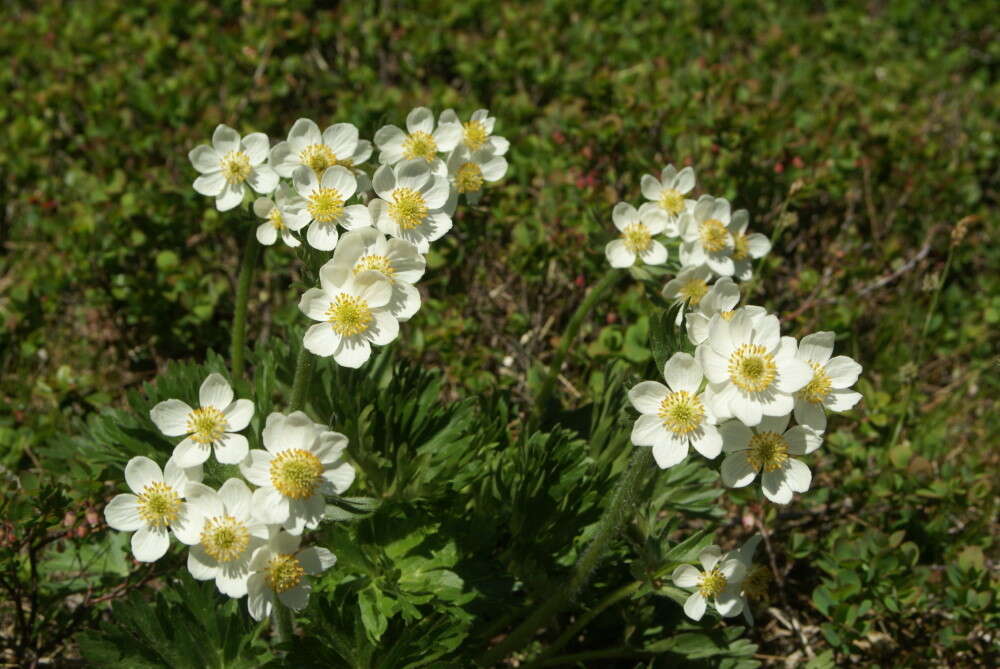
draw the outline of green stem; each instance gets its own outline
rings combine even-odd
[[[272,619],[274,632],[279,643],[284,643],[292,640],[294,636],[294,629],[290,609],[284,606],[280,603],[276,603],[273,610]]]
[[[590,622],[606,609],[623,599],[629,597],[644,585],[644,581],[634,581],[609,594],[594,607],[585,613],[550,645],[545,650],[540,656],[539,660],[554,654],[575,638]],[[533,663],[529,668],[537,665]],[[536,666],[545,666],[543,663]]]
[[[536,399],[533,416],[534,421],[541,417],[552,393],[563,363],[570,347],[574,341],[584,320],[597,302],[609,288],[613,286],[620,277],[620,272],[612,268],[590,291],[572,315],[560,341],[559,346],[552,360],[540,391]]]
[[[594,571],[604,557],[624,523],[633,509],[639,488],[653,461],[652,448],[637,448],[619,482],[610,502],[598,524],[597,532],[585,551],[573,567],[569,581],[554,591],[550,597],[501,642],[486,652],[478,662],[483,666],[492,666],[529,642],[536,632],[578,595],[589,581]]]
[[[259,256],[260,246],[256,239],[256,232],[255,227],[251,225],[243,255],[238,278],[234,316],[231,337],[231,373],[234,380],[242,376],[243,372],[245,354],[246,318],[250,286],[255,265]]]
[[[923,324],[916,354],[912,359],[918,367],[923,364],[923,358],[926,341],[932,319],[937,307],[941,291],[949,273],[952,262],[955,247],[953,243],[949,248],[947,258],[936,287]],[[912,378],[906,388],[902,412],[894,428],[892,436],[888,445],[888,449],[892,449],[896,445],[910,412],[913,389],[915,382]]]
[[[289,401],[289,410],[293,411],[304,409],[305,398],[306,392],[309,386],[314,364],[314,356],[302,345],[297,356],[296,365],[292,388],[291,397]]]

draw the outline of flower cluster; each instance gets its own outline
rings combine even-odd
[[[188,548],[188,569],[196,580],[214,580],[219,591],[235,599],[248,595],[248,611],[258,621],[269,614],[278,603],[297,610],[307,605],[310,589],[306,576],[318,574],[333,565],[336,557],[323,547],[301,547],[303,531],[315,529],[324,518],[326,495],[338,495],[350,488],[356,473],[346,458],[347,437],[314,422],[302,412],[269,414],[260,438],[265,449],[249,449],[247,439],[239,433],[249,425],[254,413],[254,403],[244,399],[233,400],[233,390],[220,374],[210,374],[200,387],[198,410],[175,398],[160,402],[150,412],[150,419],[165,436],[184,436],[162,470],[153,460],[141,456],[130,459],[125,468],[125,480],[132,493],[116,495],[105,508],[107,523],[115,529],[132,533],[132,553],[138,561],[155,562],[169,550],[169,533]],[[202,465],[213,451],[218,463],[237,464],[244,479],[230,477],[216,490],[204,484]]]
[[[398,322],[408,320],[422,304],[415,284],[422,276],[429,247],[452,228],[452,217],[462,194],[470,205],[477,203],[485,184],[498,181],[507,173],[508,140],[494,134],[496,119],[483,109],[475,111],[465,123],[449,108],[436,119],[430,109],[419,107],[407,114],[405,130],[390,124],[376,131],[372,142],[361,138],[357,127],[349,123],[337,123],[322,130],[312,119],[297,119],[286,139],[271,146],[266,134],[256,132],[243,138],[230,127],[219,125],[210,145],[197,146],[188,156],[200,175],[194,184],[196,192],[215,197],[220,212],[237,207],[250,190],[262,195],[253,202],[253,211],[262,221],[255,233],[260,244],[273,245],[279,237],[289,247],[300,247],[304,241],[311,249],[335,254],[320,271],[321,287],[308,289],[300,301],[301,312],[318,323],[309,329],[303,341],[307,349],[318,356],[332,356],[339,365],[358,368],[370,357],[372,345],[386,345],[398,336]],[[377,165],[370,176],[366,165],[377,148]]]
[[[685,460],[691,447],[710,461],[723,454],[720,470],[723,485],[734,488],[746,487],[759,478],[764,497],[777,504],[788,504],[796,493],[808,492],[812,481],[811,469],[800,459],[820,448],[827,425],[826,411],[848,411],[862,396],[850,389],[861,373],[861,365],[847,356],[833,356],[835,334],[821,331],[798,339],[782,334],[779,318],[758,305],[740,305],[740,286],[734,281],[752,278],[751,261],[769,252],[771,243],[761,234],[746,234],[749,215],[744,209],[733,213],[728,200],[705,195],[696,200],[686,198],[695,186],[694,171],[666,166],[659,179],[647,175],[642,181],[642,193],[649,201],[637,210],[623,203],[616,206],[612,215],[623,236],[609,244],[606,251],[612,266],[630,266],[638,257],[652,265],[666,262],[665,247],[651,237],[660,232],[677,239],[679,261],[677,275],[666,283],[661,295],[679,305],[677,325],[684,324],[693,353],[677,352],[663,366],[664,383],[643,381],[629,391],[629,401],[640,414],[634,425],[631,438],[635,446],[649,447],[660,468],[672,467]],[[702,573],[687,565],[678,568],[673,577],[678,586],[698,589],[684,607],[689,617],[700,619],[710,599],[722,616],[737,615],[743,608],[739,593],[744,574],[751,572],[749,557],[724,559],[717,546],[701,554]]]

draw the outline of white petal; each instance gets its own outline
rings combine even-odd
[[[827,419],[822,404],[810,402],[804,399],[796,398],[794,402],[794,413],[796,422],[814,429],[819,432],[825,431],[827,424]]]
[[[280,142],[272,147],[270,156],[272,168],[276,171],[279,176],[285,178],[291,178],[295,169],[301,165],[298,155],[293,149],[290,143],[286,142]]]
[[[743,393],[737,393],[730,400],[729,407],[733,415],[748,426],[755,426],[759,424],[763,416],[762,406],[759,400],[753,398]]]
[[[798,345],[798,357],[803,360],[815,362],[821,365],[825,365],[830,358],[834,349],[835,333],[831,331],[821,331],[806,336],[802,338]]]
[[[187,500],[189,508],[196,514],[209,518],[223,515],[226,510],[219,495],[216,491],[201,483],[191,482],[185,487],[184,496]]]
[[[180,467],[187,468],[199,466],[207,460],[211,453],[210,447],[206,444],[201,444],[189,437],[180,442],[173,450],[171,458],[176,461]]]
[[[225,481],[218,491],[218,495],[224,506],[227,514],[232,516],[238,520],[245,521],[250,517],[251,501],[251,493],[248,487],[241,479],[235,478],[230,478]]]
[[[846,411],[854,407],[862,398],[862,394],[852,391],[838,389],[831,392],[825,400],[824,406],[830,410],[838,412],[842,411]]]
[[[421,191],[431,177],[430,169],[424,160],[418,158],[403,162],[395,168],[396,188],[401,189],[405,188],[417,191]]]
[[[256,166],[261,164],[268,158],[270,147],[269,141],[267,135],[263,133],[257,132],[248,135],[242,138],[242,143],[243,149],[249,158],[251,165]]]
[[[703,344],[699,347],[700,361],[704,369],[704,374],[711,383],[726,383],[729,379],[728,359],[720,355],[709,346]],[[712,336],[710,333],[707,342],[710,346],[712,342]]]
[[[105,507],[105,518],[109,526],[116,530],[128,532],[137,530],[145,525],[138,512],[138,498],[131,494],[118,494]]]
[[[141,562],[154,562],[163,556],[169,547],[169,534],[166,527],[142,527],[136,531],[131,540],[132,551],[135,559]]]
[[[451,186],[447,178],[437,176],[428,181],[421,193],[429,210],[434,210],[439,209],[444,206],[450,194]]]
[[[214,579],[218,569],[218,563],[206,553],[200,545],[193,545],[189,550],[187,566],[193,578],[197,580],[207,580]]]
[[[339,222],[346,230],[353,230],[369,228],[372,224],[372,219],[368,207],[360,204],[350,205],[345,208],[343,216]]]
[[[212,143],[215,150],[221,155],[240,150],[240,136],[237,131],[223,124],[219,124],[216,128],[213,134]]]
[[[271,193],[278,187],[279,181],[279,176],[275,170],[268,165],[259,165],[250,172],[247,178],[246,183],[256,192],[262,194],[267,194]]]
[[[196,544],[200,541],[200,534],[204,524],[204,516],[196,510],[186,503],[182,503],[177,516],[171,524],[170,528],[173,532],[175,537],[182,543],[190,546]]]
[[[185,487],[188,482],[201,482],[203,478],[203,469],[200,465],[187,468],[181,467],[175,460],[171,458],[166,463],[163,470],[163,477],[165,482],[182,494]]]
[[[357,338],[346,338],[341,340],[340,345],[333,355],[336,362],[340,365],[351,368],[357,368],[364,364],[369,358],[371,354],[371,348],[368,340]]]
[[[406,119],[406,125],[409,133],[420,132],[431,134],[434,128],[434,122],[433,113],[427,107],[417,107],[410,111]]]
[[[303,343],[306,349],[317,356],[326,357],[333,355],[341,344],[341,336],[335,332],[329,323],[319,323],[312,326],[307,330],[303,339]]]
[[[653,175],[643,175],[640,184],[643,197],[651,201],[659,201],[662,195],[663,187],[659,180],[657,180]]]
[[[130,489],[136,493],[141,493],[145,487],[151,483],[165,481],[160,467],[152,460],[144,456],[136,456],[129,460],[124,471],[125,480]]]
[[[695,174],[693,169],[689,166],[682,169],[677,176],[674,188],[682,194],[686,194],[694,188],[695,184]]]
[[[744,487],[750,484],[756,476],[756,471],[749,462],[746,455],[746,451],[728,454],[723,460],[720,472],[723,483],[726,487],[737,488]]]
[[[216,196],[216,207],[218,211],[222,212],[231,210],[240,205],[243,200],[245,191],[242,183],[236,184],[227,184],[223,190]]]
[[[780,504],[787,504],[792,500],[793,492],[786,480],[786,470],[782,469],[777,471],[765,472],[762,475],[762,490],[766,498],[773,502]]]
[[[661,439],[656,442],[652,448],[654,458],[658,466],[662,469],[666,469],[676,465],[686,458],[689,448],[689,443],[686,436],[679,436],[665,430]]]
[[[811,482],[811,472],[806,465],[797,459],[791,458],[786,462],[785,469],[785,480],[790,489],[794,492],[803,493],[809,490]]]
[[[672,580],[676,586],[688,589],[698,586],[700,579],[700,573],[698,569],[693,566],[688,564],[677,566],[672,575]]]
[[[322,289],[313,287],[306,290],[300,299],[299,306],[300,311],[312,320],[326,323],[326,313],[330,306],[331,300],[329,295]]]
[[[308,604],[309,595],[311,586],[307,583],[300,583],[299,585],[277,594],[278,598],[282,604],[294,610],[300,610],[305,608]]]
[[[622,239],[615,239],[608,243],[605,248],[605,254],[608,261],[611,266],[617,268],[631,267],[635,263],[636,257],[635,253],[628,249]]]
[[[359,132],[356,126],[350,123],[337,123],[327,128],[322,134],[322,140],[334,153],[339,159],[348,158],[352,156],[357,146],[359,139]]]
[[[232,403],[233,397],[233,391],[228,381],[221,374],[215,373],[211,373],[203,382],[199,391],[199,400],[202,407],[213,407],[221,411],[225,410]]]
[[[292,182],[296,193],[303,198],[308,198],[315,190],[319,188],[319,179],[310,167],[302,165],[295,168],[292,174]]]
[[[220,171],[221,156],[215,149],[207,145],[199,145],[189,152],[188,157],[194,168],[200,173],[207,174]]]
[[[342,199],[346,200],[353,196],[357,188],[357,180],[353,173],[342,166],[338,165],[327,168],[324,172],[320,180],[321,187],[334,189],[341,195]]]
[[[746,450],[753,435],[751,431],[748,427],[736,420],[730,420],[718,426],[719,432],[723,439],[723,449],[728,453]]]
[[[266,246],[272,245],[276,242],[278,235],[277,231],[271,223],[266,222],[258,226],[256,233],[256,237],[259,243]]]
[[[192,409],[188,404],[176,399],[170,399],[159,403],[150,410],[150,418],[160,431],[167,436],[181,436],[189,433],[188,426],[188,419]]]
[[[248,452],[247,456],[239,465],[241,474],[252,484],[256,486],[267,486],[271,484],[269,473],[273,455],[263,450],[257,449],[253,449]]]
[[[706,424],[701,427],[699,431],[692,433],[690,437],[691,446],[707,459],[715,459],[722,451],[723,440],[721,434],[716,426]]]
[[[813,370],[809,364],[797,358],[794,358],[780,363],[778,367],[778,377],[775,384],[778,390],[783,393],[795,393],[809,383],[813,376]]]
[[[652,265],[660,265],[665,263],[668,258],[667,250],[660,242],[653,240],[648,248],[641,253],[641,258],[645,264]]]
[[[199,194],[211,197],[215,197],[221,194],[227,183],[225,178],[220,171],[215,173],[204,174],[197,177],[193,183],[193,189]]]
[[[686,391],[693,394],[697,392],[701,384],[703,376],[700,365],[691,354],[683,352],[676,352],[665,364],[663,373],[668,386],[675,391]]]
[[[375,325],[367,333],[370,337],[371,343],[375,345],[384,346],[395,340],[399,333],[399,325],[397,319],[388,311],[376,310],[373,314],[375,321]]]
[[[798,425],[785,432],[783,436],[789,446],[789,453],[796,455],[801,455],[811,453],[818,449],[822,443],[822,438],[821,433],[805,425]]]
[[[248,426],[253,416],[255,410],[253,402],[247,399],[239,399],[230,404],[224,412],[227,419],[228,427],[228,431],[233,432],[237,432],[242,430]]]
[[[261,522],[268,524],[282,524],[289,518],[289,500],[272,487],[261,487],[254,491],[252,498],[252,508],[254,517]]]
[[[658,416],[654,415],[644,414],[639,417],[634,424],[631,436],[632,443],[637,446],[653,446],[657,441],[665,438],[665,429],[662,421]]]
[[[763,416],[756,429],[757,433],[772,432],[781,435],[786,429],[790,420],[789,413],[775,416]]]
[[[846,389],[853,385],[857,380],[862,370],[862,366],[852,359],[846,356],[836,356],[830,360],[825,366],[825,370],[830,379],[833,389]]]
[[[628,391],[628,396],[631,403],[635,409],[644,414],[657,414],[659,410],[661,402],[669,394],[669,389],[661,383],[653,381],[645,381],[638,384]]]
[[[624,202],[617,203],[612,212],[612,220],[616,228],[623,232],[627,226],[635,224],[639,222],[639,215],[637,210],[631,205]]]
[[[683,608],[686,615],[693,620],[697,621],[701,619],[706,611],[707,605],[705,598],[699,593],[695,591],[686,601]]]
[[[771,248],[771,243],[767,237],[759,233],[751,233],[746,239],[747,249],[751,258],[760,258],[767,254]]]
[[[309,119],[301,118],[296,120],[291,129],[288,136],[288,141],[297,152],[310,145],[314,144],[318,144],[322,142],[322,136],[316,123]]]
[[[247,585],[248,589],[248,611],[254,620],[261,621],[269,616],[273,606],[271,600],[273,596],[273,591],[264,583],[265,575],[258,573],[252,573],[248,579]]]
[[[335,494],[341,494],[347,490],[355,480],[356,474],[353,466],[347,462],[342,462],[341,464],[326,468],[323,474],[323,478],[329,482]]]
[[[313,221],[307,231],[306,240],[312,248],[322,251],[330,251],[335,249],[338,243],[339,235],[336,224],[334,221],[327,222]]]
[[[319,547],[310,547],[299,552],[297,556],[302,566],[308,574],[318,574],[334,566],[336,562],[336,556],[330,551],[325,548]]]
[[[393,295],[388,306],[389,310],[397,320],[403,322],[411,318],[419,309],[421,305],[421,299],[419,291],[415,286],[397,281],[393,286]]]
[[[214,452],[216,460],[220,463],[227,464],[237,464],[245,458],[249,450],[248,440],[243,435],[230,433],[224,433],[220,439],[214,443]]]
[[[461,125],[457,123],[446,123],[440,125],[432,134],[435,141],[440,152],[447,152],[453,150],[463,138],[463,129]]]
[[[284,450],[290,449],[311,450],[320,433],[318,427],[304,412],[296,411],[286,416],[276,413],[270,415],[263,434],[263,440],[265,447],[269,453],[276,454]]]

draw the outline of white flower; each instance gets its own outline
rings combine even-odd
[[[172,455],[178,466],[186,468],[202,464],[207,460],[213,447],[217,459],[220,463],[233,464],[240,462],[246,455],[249,447],[246,437],[235,433],[245,429],[254,414],[254,404],[246,399],[233,400],[233,390],[224,377],[217,373],[212,373],[205,380],[199,390],[200,409],[193,409],[182,400],[170,399],[159,403],[150,410],[150,417],[163,434],[170,437],[189,435],[176,446]]]
[[[277,143],[271,150],[271,162],[277,174],[290,179],[299,166],[305,166],[311,169],[318,179],[329,167],[340,166],[359,174],[357,168],[371,157],[372,145],[368,140],[359,140],[359,130],[351,123],[338,123],[331,126],[321,133],[317,124],[310,119],[300,118],[293,125],[289,133],[287,141]]]
[[[691,311],[686,314],[686,328],[690,341],[696,346],[704,342],[709,333],[709,325],[711,317],[720,313],[722,318],[731,318],[734,310],[739,301],[740,293],[738,286],[728,277],[722,277],[716,281],[698,302],[696,311]],[[764,310],[758,306],[753,308],[758,309]]]
[[[226,211],[234,208],[242,202],[248,184],[256,193],[265,194],[272,192],[278,185],[278,175],[269,165],[264,164],[268,157],[269,141],[265,133],[252,133],[241,139],[237,131],[220,123],[214,132],[211,145],[199,145],[188,154],[193,167],[202,174],[193,183],[194,190],[200,194],[216,198],[216,206],[219,211]]]
[[[705,548],[698,557],[704,572],[691,565],[681,565],[673,571],[672,579],[677,586],[696,590],[686,601],[683,608],[686,615],[693,620],[700,620],[705,612],[708,598],[712,598],[715,607],[722,617],[732,617],[738,615],[742,609],[743,601],[739,594],[745,571],[739,560],[733,558],[723,559],[719,546],[712,545]]]
[[[790,415],[777,417],[765,416],[752,430],[738,420],[727,421],[718,427],[723,439],[723,450],[727,454],[722,463],[721,475],[724,486],[737,488],[749,485],[760,473],[763,493],[770,501],[785,505],[791,501],[793,492],[807,492],[811,483],[811,472],[803,462],[788,456],[809,454],[818,449],[822,441],[821,435],[807,426],[799,425],[787,430]]]
[[[395,166],[383,165],[374,174],[373,187],[379,199],[372,200],[369,204],[372,219],[378,229],[387,234],[413,243],[420,253],[428,253],[429,243],[438,239],[451,229],[452,223],[450,216],[442,210],[449,198],[450,186],[446,177],[433,175],[425,162],[419,159],[406,161]]]
[[[276,242],[279,232],[284,243],[291,247],[300,247],[300,241],[291,233],[299,230],[309,224],[311,216],[306,209],[306,202],[292,191],[287,184],[281,183],[277,189],[275,198],[261,197],[254,202],[253,209],[257,216],[267,220],[258,227],[256,232],[257,240],[263,245],[272,245]]]
[[[446,166],[438,154],[452,151],[463,138],[463,127],[456,121],[439,123],[436,129],[433,114],[428,108],[418,107],[409,112],[406,121],[407,133],[393,125],[386,126],[377,131],[374,137],[375,144],[380,150],[379,160],[381,164],[395,165],[401,161],[422,160],[435,175],[442,176],[446,175]]]
[[[734,263],[734,274],[739,281],[748,281],[752,276],[752,260],[763,257],[771,250],[771,244],[767,237],[759,233],[745,234],[749,223],[749,214],[747,210],[741,209],[732,214],[731,223],[727,226],[734,241],[734,246],[732,254],[732,259]]]
[[[337,559],[329,550],[319,547],[300,548],[301,536],[291,535],[279,530],[273,533],[267,543],[256,550],[250,562],[251,573],[247,582],[249,614],[258,622],[269,616],[278,602],[294,610],[301,610],[307,606],[311,587],[303,576],[318,574],[333,566]]]
[[[612,267],[622,268],[631,266],[640,258],[644,264],[661,265],[667,261],[667,249],[652,236],[662,233],[667,228],[668,222],[666,215],[659,209],[637,210],[628,203],[620,202],[613,208],[612,217],[615,227],[622,233],[621,238],[609,242],[605,248],[605,254]]]
[[[681,234],[683,242],[680,248],[680,258],[682,266],[697,266],[705,264],[714,272],[722,276],[732,276],[735,270],[732,255],[734,247],[733,237],[728,228],[731,218],[730,204],[726,199],[703,195],[696,203],[691,214],[684,213],[681,217]]]
[[[503,137],[492,135],[496,121],[495,117],[490,117],[487,109],[480,109],[472,113],[470,121],[462,124],[454,111],[449,109],[442,112],[438,121],[440,125],[456,123],[461,124],[463,132],[460,145],[465,147],[470,151],[475,152],[485,148],[490,150],[496,156],[504,156],[509,148],[509,142]]]
[[[708,339],[696,348],[696,354],[710,383],[708,397],[714,412],[720,421],[735,416],[749,426],[757,425],[763,416],[786,416],[791,413],[794,405],[793,394],[807,384],[813,374],[809,365],[795,358],[796,346],[794,338],[780,336],[780,324],[775,315],[760,316],[741,308],[727,321],[719,315],[711,319]]]
[[[265,543],[269,535],[267,527],[253,519],[251,513],[251,491],[241,479],[230,478],[216,491],[200,483],[189,483],[185,491],[191,520],[182,528],[175,529],[175,534],[180,541],[190,546],[188,557],[188,568],[194,578],[200,580],[214,579],[219,590],[232,598],[239,598],[247,593],[247,580],[250,574],[250,560],[255,550]]]
[[[506,174],[508,167],[506,159],[493,153],[489,148],[472,151],[461,145],[449,154],[447,165],[449,178],[457,193],[465,195],[466,201],[473,205],[478,202],[485,182],[492,183],[498,181]]]
[[[203,468],[199,465],[185,469],[177,465],[175,459],[168,460],[163,471],[153,460],[143,456],[137,456],[128,461],[124,472],[127,485],[136,494],[120,494],[114,497],[105,508],[105,517],[109,526],[119,531],[134,532],[131,542],[133,555],[137,561],[152,562],[163,556],[169,547],[168,527],[176,532],[182,532],[189,519],[187,504],[183,501],[185,488],[188,482],[201,482]]]
[[[299,166],[293,173],[293,183],[298,194],[305,200],[306,208],[312,222],[306,234],[307,241],[313,248],[324,251],[334,250],[338,240],[337,223],[349,230],[372,225],[372,221],[367,207],[361,204],[346,205],[347,201],[356,193],[358,184],[355,175],[342,166],[334,166],[326,169],[319,178],[309,167]]]
[[[635,423],[631,437],[633,445],[653,447],[653,456],[660,468],[669,468],[679,463],[687,456],[689,445],[706,457],[712,459],[718,456],[722,447],[722,439],[715,425],[715,419],[699,391],[703,376],[699,364],[689,353],[677,352],[665,364],[663,372],[667,386],[655,381],[641,382],[628,392],[632,406],[642,414]]]
[[[304,338],[304,345],[310,352],[323,357],[333,356],[339,365],[355,368],[359,367],[370,358],[372,344],[383,346],[392,342],[398,334],[399,326],[388,305],[393,295],[392,285],[381,273],[370,270],[346,276],[337,276],[334,264],[330,260],[320,270],[321,288],[311,288],[304,293],[299,304],[300,309],[307,317],[321,322],[308,328]]]
[[[644,196],[655,206],[675,220],[685,212],[687,207],[694,204],[694,200],[689,200],[683,197],[695,187],[695,173],[691,167],[685,167],[679,173],[672,164],[664,167],[659,180],[651,175],[644,175],[641,180],[641,189]]]
[[[324,494],[339,494],[348,489],[355,477],[355,470],[345,458],[344,452],[348,442],[345,436],[314,423],[303,412],[295,412],[287,416],[280,413],[271,413],[268,417],[262,435],[265,450],[252,449],[240,466],[241,472],[250,483],[259,487],[253,493],[253,514],[260,521],[269,525],[282,525],[288,532],[298,535],[305,529],[312,529],[318,526],[325,508]]]
[[[413,244],[401,239],[389,238],[373,228],[363,228],[345,234],[341,239],[331,261],[332,267],[330,275],[334,284],[341,284],[350,276],[369,270],[380,272],[392,286],[392,297],[388,305],[390,312],[401,322],[408,320],[418,311],[421,305],[420,293],[414,285],[424,274],[426,261]]]
[[[743,615],[749,626],[754,624],[753,617],[749,599],[760,600],[766,598],[767,590],[770,579],[770,572],[764,565],[754,565],[753,556],[762,538],[761,534],[755,534],[743,544],[741,548],[724,556],[723,560],[731,558],[738,560],[744,569],[745,576],[742,583],[742,590],[741,594]]]
[[[705,265],[684,268],[662,288],[661,295],[668,300],[672,300],[674,304],[681,305],[676,318],[676,323],[678,327],[683,321],[685,309],[697,307],[709,291],[708,281],[712,276],[712,271]]]
[[[846,411],[852,408],[862,397],[859,393],[848,390],[857,380],[862,370],[862,366],[848,356],[838,356],[831,358],[835,336],[833,332],[825,331],[806,336],[799,343],[795,358],[808,364],[812,371],[812,379],[795,395],[794,414],[797,422],[811,427],[820,432],[825,431],[827,422],[824,408],[833,411]]]

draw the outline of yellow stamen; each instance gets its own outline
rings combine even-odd
[[[476,192],[482,189],[484,180],[480,166],[473,162],[465,162],[457,171],[455,177],[457,190],[461,193]]]
[[[703,279],[692,279],[682,285],[679,291],[679,296],[691,306],[696,306],[707,293],[708,289],[707,282]]]
[[[409,160],[417,158],[421,158],[429,163],[434,161],[437,156],[438,148],[435,140],[432,135],[421,131],[417,131],[410,134],[403,143],[403,150],[405,159]]]
[[[344,207],[345,203],[344,199],[337,189],[320,187],[315,190],[308,198],[307,204],[307,208],[315,221],[322,222],[331,222],[341,217],[344,211]]]
[[[200,542],[206,553],[220,563],[230,562],[240,556],[248,546],[250,535],[246,524],[228,515],[206,519],[200,537]]]
[[[749,448],[746,454],[748,462],[758,471],[772,472],[781,468],[789,459],[787,443],[783,436],[774,432],[762,432],[752,436],[749,443]]]
[[[697,396],[684,391],[677,391],[669,394],[662,400],[658,414],[665,428],[679,435],[686,435],[700,427],[705,417],[705,412],[703,404]]]
[[[634,223],[626,226],[622,233],[624,244],[626,248],[634,253],[639,254],[649,249],[652,245],[652,236],[647,227],[641,223]]]
[[[729,237],[726,227],[718,219],[708,219],[701,224],[699,232],[704,249],[709,252],[717,252],[725,248]]]
[[[822,365],[813,361],[808,361],[813,370],[813,375],[809,383],[799,391],[799,396],[807,401],[816,404],[822,404],[829,394],[832,388],[832,382]]]
[[[305,574],[305,570],[296,556],[291,554],[280,554],[272,558],[265,569],[265,581],[271,589],[277,593],[286,591],[298,585]]]
[[[477,120],[472,120],[464,124],[464,143],[471,151],[475,151],[481,148],[487,143],[488,135],[484,122]]]
[[[366,301],[359,297],[353,296],[346,293],[341,293],[335,298],[326,311],[327,320],[336,332],[343,337],[358,335],[366,331],[374,320],[372,312]]]
[[[244,151],[240,150],[228,152],[221,160],[221,170],[226,180],[229,184],[236,184],[244,182],[249,175],[252,169],[249,157]]]
[[[732,257],[735,261],[743,260],[749,257],[748,241],[747,236],[743,234],[740,234],[735,237],[734,244],[734,251]]]
[[[749,598],[757,600],[762,600],[767,597],[769,586],[771,579],[771,572],[762,565],[756,565],[751,568],[743,582],[743,592]]]
[[[354,266],[352,271],[356,275],[364,271],[371,270],[377,271],[381,273],[392,282],[395,270],[386,256],[373,254],[364,256],[358,259]]]
[[[269,470],[270,479],[274,488],[283,495],[292,499],[306,499],[312,496],[322,477],[323,467],[317,456],[310,452],[300,449],[290,449],[281,451],[272,459]]]
[[[223,436],[228,425],[228,421],[223,413],[215,407],[209,406],[194,409],[188,417],[187,429],[191,434],[191,438],[197,443],[204,445],[216,442]]]
[[[181,503],[180,495],[173,488],[163,482],[154,482],[146,485],[138,496],[138,503],[139,515],[146,525],[153,527],[166,527],[175,521],[178,515]]]
[[[397,223],[404,230],[412,229],[421,224],[428,215],[429,211],[423,196],[415,190],[403,187],[395,189],[392,194],[393,202],[388,205],[388,212],[393,221]]]
[[[701,576],[699,583],[698,590],[701,595],[706,598],[714,597],[718,595],[723,591],[727,584],[727,579],[717,567],[705,573]]]
[[[762,345],[743,344],[729,356],[728,370],[731,381],[742,390],[749,392],[761,392],[768,389],[774,381],[777,375],[777,367],[773,357]]]
[[[660,206],[668,213],[672,215],[677,215],[684,211],[685,207],[684,196],[678,191],[671,188],[663,189],[660,200]]]
[[[276,205],[267,213],[267,219],[276,230],[280,231],[286,228],[282,213]]]

